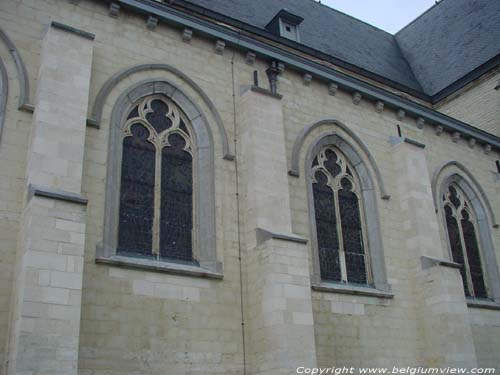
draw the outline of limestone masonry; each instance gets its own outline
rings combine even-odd
[[[295,375],[297,367],[475,367],[500,369],[500,2],[489,0],[443,0],[394,36],[310,0],[164,0],[0,0],[0,375]],[[152,243],[131,256],[123,248],[124,205],[128,204],[141,230],[126,235],[150,238]],[[334,152],[337,170],[326,183],[332,190],[319,191],[324,174],[314,172],[320,163],[329,166]],[[152,122],[160,104],[169,108],[158,121],[167,121],[174,131],[161,133]],[[123,196],[127,184],[149,190],[131,199]],[[355,209],[348,219],[341,205],[345,197]],[[178,194],[169,211],[165,191]],[[187,260],[168,253],[175,246]],[[165,248],[167,235],[179,236]],[[147,129],[145,139],[135,122]]]

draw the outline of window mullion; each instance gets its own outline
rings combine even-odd
[[[154,197],[154,205],[153,228],[153,236],[152,253],[159,258],[160,252],[160,224],[161,202],[161,163],[162,159],[161,155],[162,153],[161,142],[159,142],[158,137],[155,137],[154,142],[155,147],[156,151],[155,155],[156,159],[155,166],[155,174]]]
[[[472,281],[472,277],[470,273],[470,269],[467,251],[463,232],[461,223],[461,219],[459,220],[458,216],[462,214],[457,211],[457,217],[455,218],[457,221],[457,225],[459,232],[460,240],[461,242],[463,255],[467,281],[469,288],[469,292],[472,297],[476,296],[475,295],[474,286]]]
[[[345,255],[343,239],[341,218],[339,202],[338,195],[338,191],[334,190],[334,201],[336,220],[339,248],[339,258],[341,270],[341,280],[347,283],[348,279],[347,278],[347,269]]]
[[[358,207],[360,215],[361,232],[363,244],[362,248],[363,248],[364,252],[363,256],[365,265],[367,282],[372,284],[373,280],[373,276],[371,268],[371,259],[370,259],[367,234],[365,223],[366,223],[365,219],[365,215],[363,201],[361,198],[361,194],[359,192],[356,195],[358,199]]]

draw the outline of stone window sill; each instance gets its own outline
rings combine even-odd
[[[394,297],[394,294],[388,292],[373,288],[369,287],[357,286],[342,284],[333,283],[327,282],[320,282],[322,283],[312,285],[312,289],[316,291],[322,292],[335,293],[356,295],[367,296],[390,299]]]
[[[500,310],[500,304],[493,301],[484,300],[480,300],[468,298],[466,299],[467,305],[468,307],[473,308],[479,308],[496,310]]]
[[[223,279],[223,273],[215,272],[209,269],[200,266],[153,260],[114,255],[109,257],[97,257],[95,261],[99,264],[104,264],[121,267],[146,270],[188,276],[216,279]]]

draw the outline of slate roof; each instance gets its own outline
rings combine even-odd
[[[444,0],[430,9],[395,35],[396,40],[419,82],[427,94],[434,95],[455,81],[500,53],[500,0]]]
[[[458,79],[500,53],[500,0],[442,0],[398,33],[393,35],[313,0],[183,0],[193,4],[263,30],[272,18],[282,9],[305,19],[300,25],[301,44],[357,67],[416,92],[432,96]]]

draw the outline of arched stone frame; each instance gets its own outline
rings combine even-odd
[[[441,198],[448,186],[453,183],[457,185],[465,195],[471,205],[477,220],[477,231],[483,269],[491,296],[490,296],[496,303],[500,303],[500,276],[494,247],[490,231],[491,227],[498,227],[494,222],[495,217],[485,194],[478,182],[470,172],[460,163],[456,161],[448,161],[437,168],[433,175],[432,182],[432,191],[437,214],[441,216],[440,222],[442,226],[446,244],[447,254],[450,260],[452,260],[450,244],[447,238],[447,229],[444,212],[441,202]]]
[[[21,56],[18,50],[13,42],[7,34],[0,27],[0,39],[7,48],[15,64],[16,69],[19,82],[19,96],[18,109],[27,110],[25,111],[33,112],[33,105],[29,101],[30,90],[29,85],[29,77],[25,65]]]
[[[374,159],[368,149],[354,132],[341,122],[335,119],[324,119],[308,125],[302,129],[295,139],[291,154],[290,163],[289,175],[296,177],[300,177],[299,166],[300,152],[307,136],[317,128],[324,126],[330,126],[340,130],[348,135],[357,145],[366,157],[375,175],[382,199],[388,200],[391,197],[387,193],[379,170]]]
[[[309,213],[310,232],[313,270],[312,279],[312,285],[318,285],[322,284],[317,243],[317,237],[314,202],[312,184],[311,167],[314,158],[322,148],[329,145],[338,148],[346,157],[354,168],[359,179],[362,198],[363,215],[365,219],[364,227],[368,241],[368,254],[370,261],[373,285],[378,290],[385,292],[390,292],[390,287],[387,282],[382,240],[381,236],[377,203],[377,194],[370,171],[355,147],[346,139],[336,132],[330,132],[322,134],[312,142],[307,152],[305,160],[305,178],[307,189]]]
[[[97,257],[100,261],[116,258],[120,181],[122,150],[122,129],[125,122],[125,117],[137,101],[151,95],[163,95],[173,101],[185,114],[189,120],[193,135],[195,147],[194,168],[194,190],[195,210],[194,215],[195,241],[196,247],[193,251],[200,266],[200,272],[222,274],[222,264],[217,261],[215,227],[215,196],[214,173],[214,144],[209,125],[204,115],[193,101],[181,90],[165,79],[142,81],[130,87],[120,95],[113,107],[111,116],[106,185],[103,243],[97,250]],[[159,264],[158,269],[163,268]]]
[[[433,174],[431,183],[433,194],[433,198],[436,209],[437,210],[439,206],[440,191],[436,188],[438,183],[438,179],[443,176],[445,170],[455,167],[458,171],[469,179],[474,186],[478,194],[476,196],[481,199],[483,205],[490,217],[490,222],[493,228],[498,228],[500,226],[496,220],[496,216],[493,211],[486,194],[479,183],[472,174],[464,165],[457,161],[451,160],[453,161],[447,161],[442,164],[435,170]]]
[[[6,110],[8,94],[8,78],[6,69],[1,58],[0,59],[0,142],[1,142],[4,123],[5,118],[6,114]]]
[[[100,89],[94,101],[92,108],[91,117],[87,119],[87,124],[94,127],[100,127],[100,123],[102,118],[102,114],[106,100],[113,89],[122,81],[128,77],[136,73],[153,70],[165,71],[171,73],[185,82],[199,95],[208,107],[214,118],[218,129],[220,133],[223,151],[223,158],[229,160],[234,160],[234,152],[230,150],[228,139],[222,119],[214,104],[206,93],[188,76],[177,68],[167,64],[153,63],[155,64],[141,64],[126,68],[116,73],[107,80]]]

